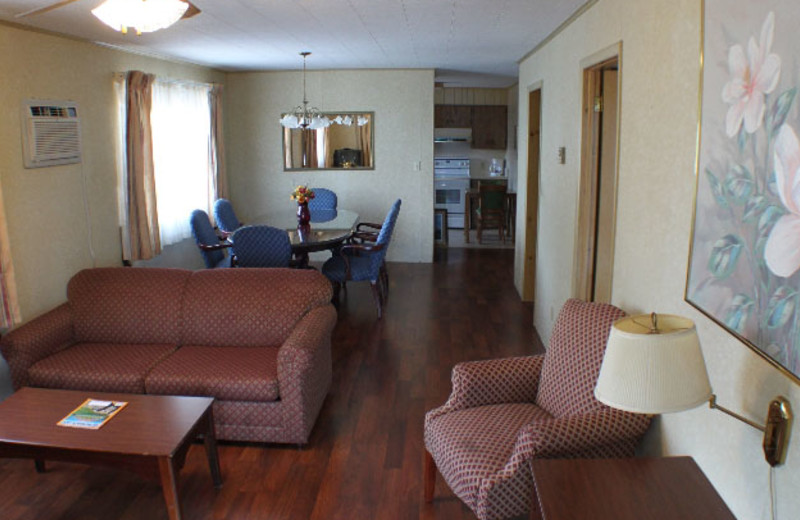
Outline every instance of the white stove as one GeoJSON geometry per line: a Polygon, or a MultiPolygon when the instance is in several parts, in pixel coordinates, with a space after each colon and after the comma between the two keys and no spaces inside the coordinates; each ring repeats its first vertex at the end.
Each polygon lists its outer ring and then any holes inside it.
{"type": "Polygon", "coordinates": [[[448,228],[463,228],[466,195],[470,187],[470,160],[466,158],[435,158],[434,169],[434,179],[435,209],[447,209],[448,223],[448,228]]]}

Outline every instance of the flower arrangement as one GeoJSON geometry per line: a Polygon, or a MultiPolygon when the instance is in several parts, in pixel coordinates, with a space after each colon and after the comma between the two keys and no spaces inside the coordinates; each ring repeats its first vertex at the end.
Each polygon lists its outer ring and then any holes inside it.
{"type": "Polygon", "coordinates": [[[308,188],[306,185],[298,185],[294,190],[291,195],[291,200],[295,200],[299,204],[305,204],[312,199],[316,197],[312,189],[308,188]]]}

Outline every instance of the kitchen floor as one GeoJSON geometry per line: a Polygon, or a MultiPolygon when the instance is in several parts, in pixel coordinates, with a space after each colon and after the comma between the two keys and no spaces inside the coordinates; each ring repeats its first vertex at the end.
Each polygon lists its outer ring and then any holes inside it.
{"type": "Polygon", "coordinates": [[[477,243],[477,230],[470,230],[469,243],[465,243],[463,229],[450,229],[448,232],[448,248],[455,248],[492,249],[514,249],[514,243],[508,236],[503,244],[498,235],[498,231],[495,229],[484,231],[481,245],[477,243]]]}

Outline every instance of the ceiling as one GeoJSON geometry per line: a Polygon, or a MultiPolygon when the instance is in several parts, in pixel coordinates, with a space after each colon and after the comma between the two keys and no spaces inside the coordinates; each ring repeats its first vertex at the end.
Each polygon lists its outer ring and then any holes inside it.
{"type": "Polygon", "coordinates": [[[308,59],[308,69],[417,68],[436,68],[436,81],[452,87],[506,87],[516,82],[518,61],[590,0],[191,0],[203,12],[163,30],[138,36],[132,32],[122,35],[105,26],[89,12],[103,0],[81,0],[44,14],[15,19],[16,14],[51,4],[58,0],[0,0],[0,19],[19,24],[109,45],[131,51],[204,65],[228,71],[251,70],[295,70],[303,67],[298,52],[307,50],[313,53],[308,59]]]}

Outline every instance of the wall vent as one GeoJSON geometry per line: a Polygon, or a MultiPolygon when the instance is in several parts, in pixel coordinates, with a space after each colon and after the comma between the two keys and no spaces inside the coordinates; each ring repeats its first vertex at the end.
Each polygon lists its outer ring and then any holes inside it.
{"type": "Polygon", "coordinates": [[[73,102],[61,101],[26,100],[23,104],[22,110],[23,122],[23,152],[25,168],[37,168],[81,162],[80,120],[78,116],[77,104],[73,102]]]}

